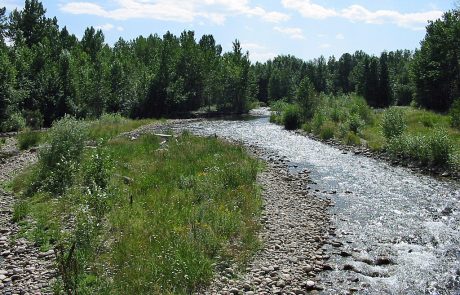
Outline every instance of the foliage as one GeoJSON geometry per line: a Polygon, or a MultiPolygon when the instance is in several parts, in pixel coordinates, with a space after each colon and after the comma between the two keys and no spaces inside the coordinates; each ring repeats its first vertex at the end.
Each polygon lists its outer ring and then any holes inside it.
{"type": "Polygon", "coordinates": [[[457,99],[456,99],[452,105],[452,106],[449,113],[451,121],[451,126],[456,128],[459,129],[460,129],[460,98],[459,98],[457,99]]]}
{"type": "Polygon", "coordinates": [[[407,127],[406,117],[404,112],[401,108],[392,107],[385,112],[383,116],[381,125],[383,133],[386,139],[390,139],[401,136],[407,127]]]}
{"type": "Polygon", "coordinates": [[[14,113],[2,124],[1,129],[6,132],[19,131],[25,128],[26,127],[26,123],[24,117],[19,113],[14,113]]]}
{"type": "Polygon", "coordinates": [[[358,114],[354,113],[356,114],[350,114],[346,122],[347,126],[348,124],[348,129],[356,134],[360,131],[361,128],[365,123],[358,114]]]}
{"type": "Polygon", "coordinates": [[[48,145],[41,150],[39,156],[39,170],[37,179],[35,185],[47,192],[57,195],[64,193],[73,183],[73,177],[78,168],[79,163],[82,155],[85,141],[87,137],[87,128],[86,124],[69,116],[67,116],[62,119],[55,122],[49,132],[48,145]]]}
{"type": "Polygon", "coordinates": [[[314,91],[314,87],[308,77],[305,77],[300,83],[298,87],[296,96],[297,102],[300,107],[303,121],[306,121],[312,118],[315,112],[315,110],[318,104],[317,97],[314,91]]]}
{"type": "Polygon", "coordinates": [[[414,60],[412,64],[412,76],[415,86],[415,98],[418,104],[427,108],[439,111],[447,111],[450,107],[454,99],[460,96],[460,61],[457,56],[460,56],[460,40],[459,36],[460,28],[460,10],[456,9],[445,13],[441,19],[430,22],[426,29],[426,35],[424,39],[421,43],[421,49],[416,52],[414,60]]]}
{"type": "Polygon", "coordinates": [[[320,128],[320,130],[319,134],[321,139],[326,140],[330,139],[334,137],[335,125],[333,122],[327,121],[329,122],[325,122],[320,128]]]}
{"type": "Polygon", "coordinates": [[[301,123],[301,116],[300,111],[298,106],[294,105],[288,105],[284,110],[282,115],[284,127],[288,130],[293,130],[298,129],[301,123]]]}
{"type": "Polygon", "coordinates": [[[24,131],[19,134],[17,138],[20,150],[24,150],[28,149],[31,147],[37,146],[41,139],[41,133],[39,132],[33,131],[29,129],[25,129],[24,131]]]}
{"type": "Polygon", "coordinates": [[[391,138],[388,143],[387,150],[394,155],[398,155],[419,161],[424,165],[444,166],[448,165],[453,152],[451,140],[445,130],[439,129],[427,136],[423,135],[406,135],[391,138]]]}

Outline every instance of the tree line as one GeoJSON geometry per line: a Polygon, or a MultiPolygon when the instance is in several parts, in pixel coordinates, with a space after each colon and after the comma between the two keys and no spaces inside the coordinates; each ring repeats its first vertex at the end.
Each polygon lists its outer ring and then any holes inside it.
{"type": "Polygon", "coordinates": [[[197,41],[193,31],[184,31],[178,37],[169,32],[160,37],[156,34],[127,41],[121,38],[112,46],[105,43],[103,32],[92,27],[87,28],[81,40],[69,32],[66,27],[60,28],[56,18],[48,18],[42,3],[37,0],[26,0],[23,10],[14,10],[7,16],[5,7],[0,9],[0,125],[4,130],[17,128],[22,119],[31,127],[48,126],[56,119],[68,114],[81,118],[97,117],[104,113],[119,113],[132,118],[173,116],[201,109],[235,113],[242,113],[248,110],[252,101],[266,102],[280,100],[292,101],[298,92],[302,80],[308,78],[317,93],[337,94],[354,92],[364,97],[369,105],[380,108],[395,104],[406,105],[414,101],[421,106],[439,111],[447,111],[459,94],[460,90],[460,25],[458,9],[447,12],[441,19],[428,24],[425,38],[421,43],[421,48],[414,52],[407,50],[384,52],[378,57],[359,51],[352,54],[345,53],[338,60],[333,56],[327,59],[322,57],[307,62],[293,56],[279,56],[264,63],[251,64],[248,54],[235,39],[232,51],[225,53],[212,35],[204,35],[197,41]]]}

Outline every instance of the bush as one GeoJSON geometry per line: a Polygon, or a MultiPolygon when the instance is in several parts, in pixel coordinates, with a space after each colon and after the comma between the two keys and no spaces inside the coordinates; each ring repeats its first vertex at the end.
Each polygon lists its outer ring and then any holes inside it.
{"type": "Polygon", "coordinates": [[[311,123],[313,132],[316,134],[319,134],[322,126],[326,120],[327,119],[325,114],[322,112],[316,112],[315,115],[314,115],[311,123]]]}
{"type": "Polygon", "coordinates": [[[320,135],[321,139],[326,140],[330,139],[334,137],[335,125],[333,122],[329,121],[327,121],[321,126],[320,131],[320,135]]]}
{"type": "Polygon", "coordinates": [[[451,121],[451,125],[452,127],[460,129],[460,98],[456,99],[452,105],[452,106],[449,113],[451,121]]]}
{"type": "Polygon", "coordinates": [[[107,114],[100,115],[102,116],[99,119],[99,123],[103,124],[112,125],[120,124],[127,120],[121,115],[117,113],[109,114],[105,113],[107,114]]]}
{"type": "Polygon", "coordinates": [[[347,133],[343,139],[344,143],[348,145],[359,145],[361,144],[361,140],[359,136],[355,133],[350,131],[350,132],[347,133]]]}
{"type": "Polygon", "coordinates": [[[18,139],[19,149],[24,150],[34,146],[38,145],[39,142],[41,138],[41,134],[39,132],[35,132],[29,129],[25,129],[24,131],[19,134],[17,138],[18,139]]]}
{"type": "Polygon", "coordinates": [[[283,122],[286,130],[293,130],[297,129],[300,125],[301,123],[300,112],[298,106],[294,105],[290,105],[284,110],[283,115],[283,122]]]}
{"type": "Polygon", "coordinates": [[[309,122],[305,122],[307,123],[302,124],[301,129],[304,131],[309,133],[312,132],[312,127],[310,123],[309,122]]]}
{"type": "Polygon", "coordinates": [[[26,124],[26,122],[23,116],[19,113],[14,113],[3,123],[2,127],[2,130],[6,132],[10,132],[19,131],[25,128],[26,124]]]}
{"type": "Polygon", "coordinates": [[[452,153],[452,146],[447,133],[445,130],[439,129],[429,136],[419,135],[406,135],[389,139],[386,147],[388,152],[396,156],[400,156],[418,161],[423,165],[430,165],[444,166],[449,163],[452,153]]]}
{"type": "Polygon", "coordinates": [[[348,119],[347,122],[347,123],[349,130],[355,133],[358,133],[360,129],[365,123],[360,117],[358,114],[351,114],[348,119]]]}
{"type": "Polygon", "coordinates": [[[43,149],[39,155],[39,172],[37,185],[47,191],[56,195],[64,193],[66,189],[72,185],[73,181],[73,177],[83,152],[84,144],[87,134],[86,124],[69,116],[65,116],[64,118],[54,123],[49,132],[49,146],[43,149]]]}
{"type": "Polygon", "coordinates": [[[381,126],[383,130],[383,133],[386,139],[390,139],[401,136],[405,130],[407,126],[406,117],[404,111],[400,109],[395,107],[391,107],[383,114],[381,126]]]}
{"type": "Polygon", "coordinates": [[[433,165],[441,165],[441,166],[445,165],[449,162],[450,156],[452,152],[452,145],[448,135],[447,131],[442,129],[438,129],[431,135],[429,139],[429,143],[431,154],[431,160],[433,165]]]}

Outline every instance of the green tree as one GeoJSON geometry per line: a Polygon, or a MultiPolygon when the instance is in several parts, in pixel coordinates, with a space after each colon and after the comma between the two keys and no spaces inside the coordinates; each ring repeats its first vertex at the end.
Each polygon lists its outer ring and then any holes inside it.
{"type": "Polygon", "coordinates": [[[317,106],[317,102],[316,95],[314,90],[314,86],[308,77],[305,77],[301,82],[297,90],[296,97],[297,102],[301,108],[302,116],[304,121],[310,120],[313,116],[315,112],[317,106]]]}
{"type": "Polygon", "coordinates": [[[379,91],[378,89],[379,100],[377,104],[380,107],[389,107],[392,101],[390,85],[388,65],[388,55],[385,51],[381,55],[379,62],[380,66],[379,70],[379,91]]]}
{"type": "Polygon", "coordinates": [[[412,73],[415,85],[415,99],[420,105],[430,109],[441,111],[447,111],[455,98],[460,96],[460,10],[452,10],[444,14],[442,18],[435,21],[431,21],[426,29],[427,31],[424,40],[422,41],[420,50],[415,53],[415,57],[412,66],[412,73]]]}
{"type": "Polygon", "coordinates": [[[19,11],[16,9],[9,15],[8,36],[13,40],[15,44],[19,44],[23,42],[30,47],[39,43],[46,37],[57,32],[57,19],[49,19],[45,17],[46,10],[41,2],[37,0],[26,0],[23,10],[19,11]]]}
{"type": "Polygon", "coordinates": [[[0,72],[0,128],[2,124],[7,118],[7,113],[8,109],[12,102],[12,90],[14,83],[15,71],[13,66],[10,62],[8,56],[7,47],[0,47],[0,69],[2,69],[0,72]]]}

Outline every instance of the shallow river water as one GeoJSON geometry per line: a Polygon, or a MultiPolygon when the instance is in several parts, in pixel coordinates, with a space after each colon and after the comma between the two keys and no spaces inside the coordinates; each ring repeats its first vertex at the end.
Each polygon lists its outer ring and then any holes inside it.
{"type": "Polygon", "coordinates": [[[198,135],[216,135],[259,147],[286,158],[294,170],[308,169],[314,185],[309,184],[312,192],[319,196],[331,198],[335,204],[331,209],[331,220],[336,229],[336,236],[332,238],[342,243],[340,249],[329,246],[330,257],[328,262],[334,270],[323,272],[321,280],[329,282],[325,287],[325,293],[335,294],[348,289],[352,281],[365,288],[359,293],[376,294],[460,294],[459,276],[460,272],[460,184],[414,173],[409,169],[391,166],[384,162],[351,153],[345,153],[338,149],[286,130],[281,127],[268,122],[268,118],[263,116],[245,120],[215,120],[191,122],[180,126],[198,135]],[[388,261],[381,263],[374,263],[378,257],[385,257],[388,261]]]}

